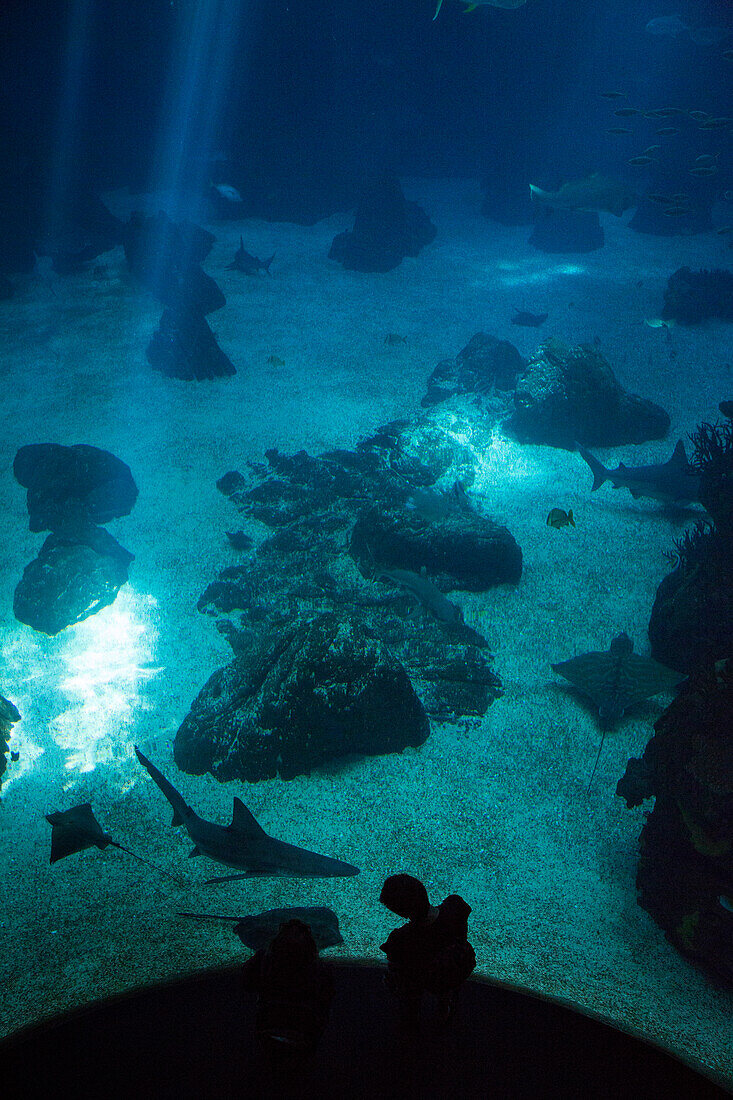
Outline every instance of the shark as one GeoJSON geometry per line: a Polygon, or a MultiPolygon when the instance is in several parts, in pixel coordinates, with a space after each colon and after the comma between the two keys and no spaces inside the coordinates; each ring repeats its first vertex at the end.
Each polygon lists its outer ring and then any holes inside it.
{"type": "Polygon", "coordinates": [[[693,502],[699,503],[700,479],[689,464],[683,442],[679,440],[669,460],[662,464],[653,464],[629,468],[622,463],[614,470],[609,470],[585,448],[576,442],[576,448],[593,473],[592,491],[596,490],[609,479],[615,488],[627,488],[635,499],[642,497],[654,499],[667,505],[680,505],[693,502]]]}
{"type": "Polygon", "coordinates": [[[334,858],[322,855],[272,837],[265,832],[242,801],[235,796],[231,825],[222,826],[199,817],[179,792],[135,745],[135,755],[174,809],[172,826],[184,825],[194,845],[190,856],[204,855],[217,862],[242,872],[206,880],[207,884],[260,876],[319,877],[345,877],[360,873],[357,867],[334,858]]]}
{"type": "Polygon", "coordinates": [[[248,275],[256,275],[261,270],[271,276],[270,266],[275,257],[275,252],[268,260],[261,260],[244,249],[242,236],[240,236],[240,245],[235,254],[233,262],[228,265],[228,269],[238,270],[248,275]]]}
{"type": "MultiPolygon", "coordinates": [[[[501,8],[504,9],[515,9],[525,4],[527,0],[464,0],[468,6],[464,9],[464,13],[470,12],[481,6],[501,8]]],[[[436,10],[432,21],[436,19],[441,9],[443,0],[438,0],[436,10]]]]}
{"type": "Polygon", "coordinates": [[[461,609],[447,598],[428,577],[424,566],[420,573],[404,569],[382,569],[375,574],[375,580],[387,579],[405,590],[440,623],[451,626],[463,624],[463,615],[461,609]]]}
{"type": "Polygon", "coordinates": [[[621,183],[596,173],[586,178],[564,182],[558,191],[551,192],[530,184],[530,193],[533,201],[552,208],[585,212],[604,211],[619,217],[628,209],[638,204],[638,196],[632,189],[621,183]]]}

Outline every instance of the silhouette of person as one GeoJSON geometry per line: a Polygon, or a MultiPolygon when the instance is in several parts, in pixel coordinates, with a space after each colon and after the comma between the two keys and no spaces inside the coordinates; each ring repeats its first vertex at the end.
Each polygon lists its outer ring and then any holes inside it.
{"type": "Polygon", "coordinates": [[[381,947],[388,959],[387,985],[396,1000],[402,1024],[412,1030],[418,1025],[421,1006],[426,992],[437,996],[439,1017],[444,1024],[454,1017],[460,987],[476,966],[475,953],[467,938],[470,907],[459,895],[451,895],[437,907],[431,905],[426,889],[421,881],[407,874],[389,876],[380,893],[380,902],[397,915],[407,919],[408,923],[393,931],[381,947]]]}
{"type": "Polygon", "coordinates": [[[257,1035],[269,1053],[292,1053],[313,1054],[327,1022],[333,993],[333,978],[331,968],[319,958],[317,946],[308,925],[296,919],[283,923],[268,947],[257,952],[243,965],[242,980],[244,989],[258,993],[258,1004],[255,1026],[257,1035]]]}

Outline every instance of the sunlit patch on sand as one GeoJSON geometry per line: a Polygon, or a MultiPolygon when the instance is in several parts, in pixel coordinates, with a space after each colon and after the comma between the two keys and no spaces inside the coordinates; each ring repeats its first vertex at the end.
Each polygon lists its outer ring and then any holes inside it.
{"type": "Polygon", "coordinates": [[[7,692],[21,711],[22,721],[17,725],[19,760],[8,774],[8,783],[16,782],[48,748],[58,747],[62,752],[66,771],[75,775],[92,772],[98,764],[115,762],[127,757],[130,736],[139,713],[146,709],[144,685],[161,670],[155,663],[159,633],[157,625],[157,603],[153,597],[135,592],[127,585],[112,604],[90,618],[52,638],[20,631],[7,640],[2,652],[7,692]]]}
{"type": "Polygon", "coordinates": [[[514,262],[503,261],[496,265],[498,270],[502,273],[500,281],[507,287],[533,286],[550,282],[560,277],[580,276],[586,274],[586,268],[579,264],[569,263],[556,264],[550,267],[535,268],[536,260],[533,258],[514,262]]]}

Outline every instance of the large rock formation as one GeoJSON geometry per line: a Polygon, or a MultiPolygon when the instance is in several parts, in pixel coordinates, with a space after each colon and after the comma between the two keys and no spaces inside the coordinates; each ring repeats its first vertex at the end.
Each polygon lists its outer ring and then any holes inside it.
{"type": "Polygon", "coordinates": [[[428,391],[421,401],[422,407],[429,407],[457,395],[489,393],[494,388],[504,391],[513,390],[517,377],[526,368],[526,362],[513,344],[485,333],[476,333],[454,359],[447,359],[440,362],[433,371],[428,381],[428,391]]]}
{"type": "Polygon", "coordinates": [[[607,361],[597,349],[586,346],[566,347],[553,339],[540,346],[517,381],[514,398],[515,410],[508,423],[509,430],[521,442],[543,443],[572,450],[576,441],[586,446],[613,446],[663,438],[670,426],[669,416],[661,407],[648,400],[624,391],[607,361]]]}
{"type": "Polygon", "coordinates": [[[690,460],[691,469],[700,477],[700,500],[710,516],[710,520],[700,520],[673,544],[677,567],[659,584],[650,618],[649,633],[653,657],[665,664],[682,672],[688,672],[729,656],[733,651],[733,422],[729,419],[724,425],[703,423],[692,435],[693,450],[690,460]]]}
{"type": "Polygon", "coordinates": [[[429,733],[429,721],[405,670],[380,640],[369,636],[359,624],[326,614],[269,637],[212,675],[176,734],[174,757],[180,768],[196,775],[208,771],[222,780],[237,778],[255,781],[279,775],[285,779],[307,773],[330,759],[353,754],[368,755],[402,751],[405,747],[421,745],[429,733]]]}
{"type": "Polygon", "coordinates": [[[14,593],[14,614],[19,621],[50,635],[86,618],[114,601],[120,587],[128,580],[128,568],[133,558],[100,524],[129,513],[137,499],[138,491],[128,466],[109,452],[82,443],[69,447],[56,444],[34,444],[21,447],[14,458],[15,477],[27,490],[30,531],[50,531],[37,557],[25,569],[14,593]]]}
{"type": "Polygon", "coordinates": [[[617,790],[630,807],[655,796],[654,809],[647,815],[640,839],[640,856],[636,880],[640,904],[647,910],[679,951],[733,987],[733,660],[709,666],[694,677],[655,725],[655,733],[640,760],[631,759],[617,790]]]}
{"type": "Polygon", "coordinates": [[[357,209],[353,230],[338,234],[332,242],[329,257],[343,264],[346,269],[364,272],[387,272],[398,266],[405,256],[417,256],[420,250],[434,239],[437,231],[427,215],[417,203],[405,199],[398,180],[392,176],[383,176],[367,190],[357,209]]]}

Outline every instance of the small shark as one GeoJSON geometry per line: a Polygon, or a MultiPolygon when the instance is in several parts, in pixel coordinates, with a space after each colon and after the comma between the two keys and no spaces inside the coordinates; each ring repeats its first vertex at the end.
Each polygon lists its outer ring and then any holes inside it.
{"type": "Polygon", "coordinates": [[[679,505],[692,502],[699,502],[700,478],[690,467],[682,439],[677,444],[671,457],[666,463],[627,468],[622,462],[615,470],[610,470],[581,445],[576,443],[577,450],[590,468],[594,477],[592,491],[596,490],[609,479],[615,488],[627,488],[635,499],[642,497],[654,499],[668,505],[679,505]]]}
{"type": "Polygon", "coordinates": [[[275,253],[266,261],[261,260],[244,249],[243,243],[243,239],[240,235],[240,245],[235,254],[234,260],[227,268],[237,270],[249,275],[255,275],[261,270],[271,275],[270,266],[275,256],[275,253]]]}
{"type": "Polygon", "coordinates": [[[585,178],[566,182],[555,192],[546,191],[530,183],[530,191],[532,200],[552,208],[586,212],[605,211],[619,217],[629,208],[638,204],[638,196],[633,190],[618,182],[596,174],[585,178]]]}
{"type": "Polygon", "coordinates": [[[138,759],[173,807],[173,826],[184,825],[194,845],[190,856],[205,855],[222,864],[239,869],[244,873],[208,879],[207,884],[259,876],[326,877],[344,877],[359,874],[359,869],[349,864],[276,839],[266,834],[241,800],[235,797],[232,822],[226,827],[201,819],[162,773],[135,746],[135,751],[138,759]]]}
{"type": "Polygon", "coordinates": [[[455,626],[463,624],[463,615],[461,609],[447,598],[428,577],[424,567],[420,573],[404,569],[382,569],[375,574],[375,580],[387,579],[405,590],[439,622],[447,626],[455,626]]]}

